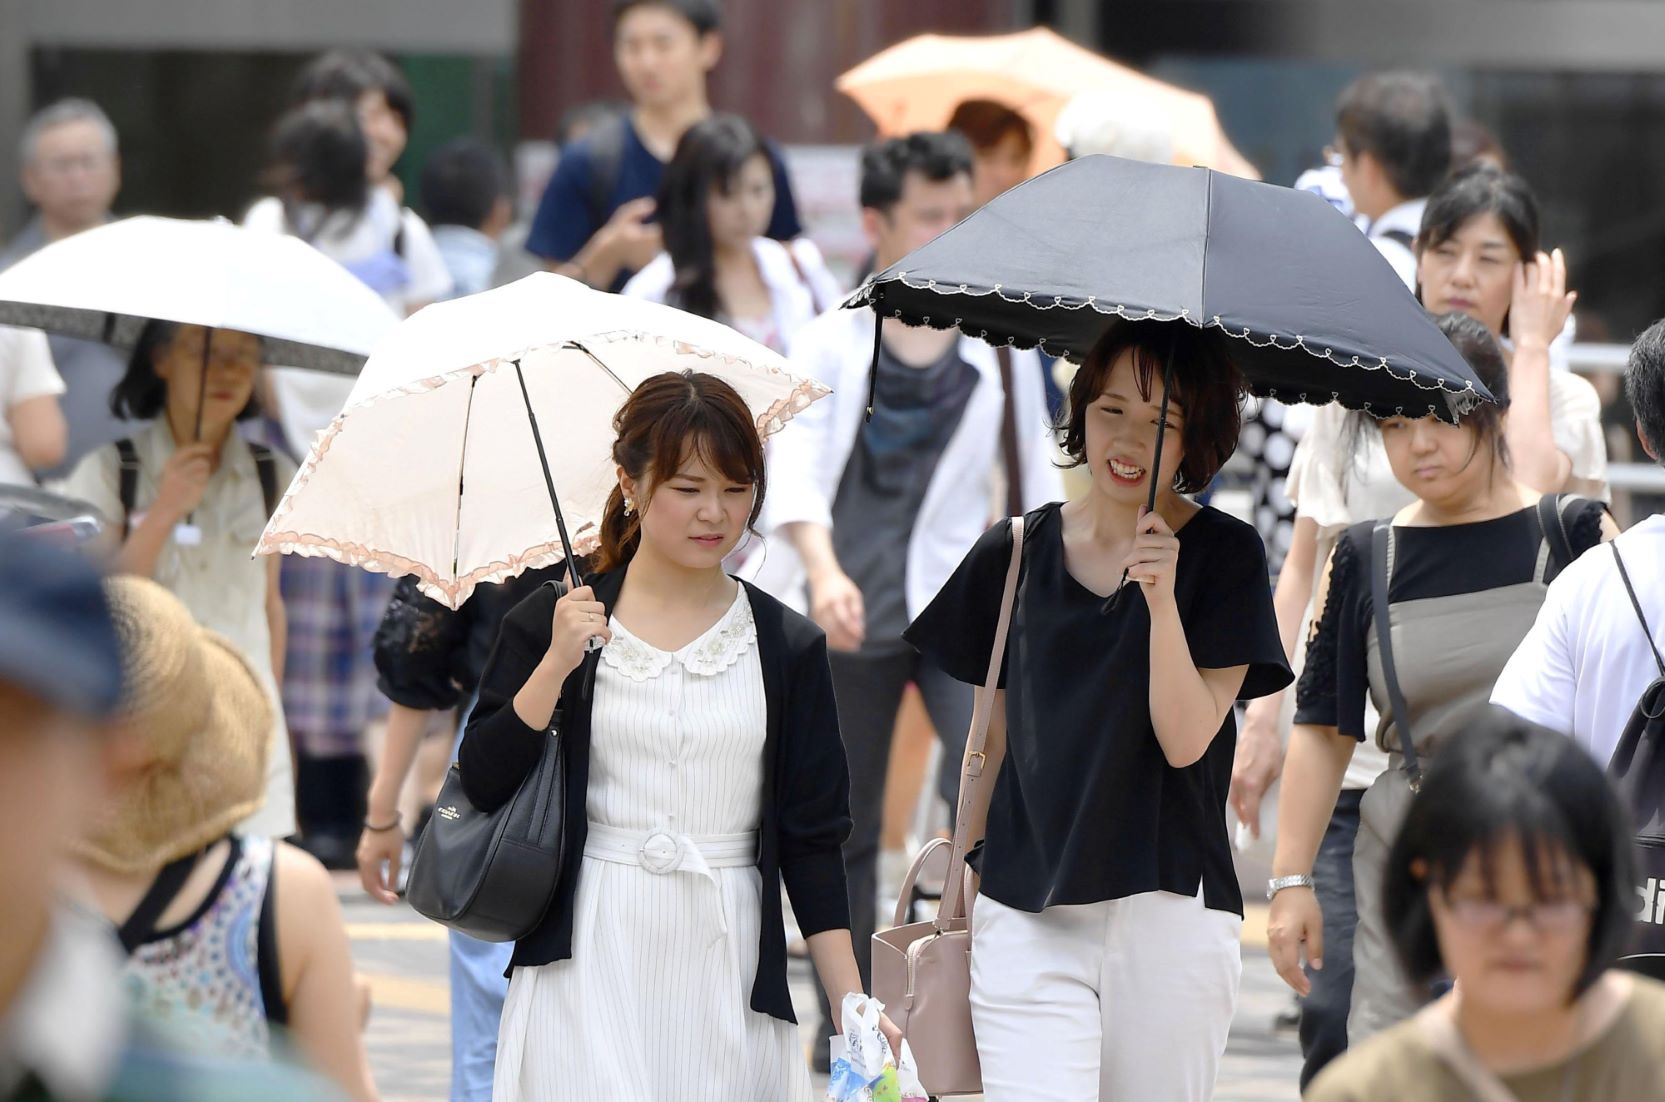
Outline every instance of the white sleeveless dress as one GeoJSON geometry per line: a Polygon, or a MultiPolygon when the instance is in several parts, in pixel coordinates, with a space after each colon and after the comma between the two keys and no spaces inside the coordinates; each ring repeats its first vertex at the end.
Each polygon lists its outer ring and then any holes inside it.
{"type": "Polygon", "coordinates": [[[623,1098],[726,1102],[809,1102],[814,1097],[795,1025],[750,1010],[749,999],[758,960],[762,887],[755,859],[762,795],[766,702],[750,601],[742,587],[725,616],[702,636],[672,655],[636,638],[615,619],[595,677],[587,806],[590,830],[575,901],[572,959],[514,970],[502,1014],[493,1097],[498,1102],[623,1098]]]}

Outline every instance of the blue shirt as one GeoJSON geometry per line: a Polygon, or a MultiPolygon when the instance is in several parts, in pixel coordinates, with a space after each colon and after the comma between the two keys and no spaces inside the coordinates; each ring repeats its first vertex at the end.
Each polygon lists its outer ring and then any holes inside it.
{"type": "MultiPolygon", "coordinates": [[[[621,206],[636,199],[656,196],[666,165],[646,148],[629,117],[621,120],[624,132],[617,173],[604,213],[599,220],[592,215],[590,200],[595,163],[593,133],[565,146],[535,215],[526,244],[527,251],[544,258],[564,262],[576,255],[606,220],[621,206]]],[[[775,182],[775,206],[766,235],[777,240],[790,240],[802,234],[788,175],[778,150],[771,144],[767,148],[775,182]]],[[[619,291],[633,272],[621,271],[610,290],[619,291]]]]}

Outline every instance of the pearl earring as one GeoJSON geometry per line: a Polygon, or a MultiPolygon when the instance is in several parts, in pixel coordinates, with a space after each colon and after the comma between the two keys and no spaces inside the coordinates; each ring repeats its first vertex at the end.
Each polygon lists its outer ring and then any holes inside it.
{"type": "Polygon", "coordinates": [[[634,502],[627,498],[624,502],[623,512],[626,517],[631,516],[634,510],[634,502]]]}

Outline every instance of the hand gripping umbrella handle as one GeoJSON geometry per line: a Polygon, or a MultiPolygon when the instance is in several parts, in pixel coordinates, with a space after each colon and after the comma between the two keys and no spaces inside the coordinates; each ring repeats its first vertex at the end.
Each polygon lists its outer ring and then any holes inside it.
{"type": "MultiPolygon", "coordinates": [[[[1161,456],[1167,422],[1167,416],[1171,392],[1175,352],[1178,342],[1177,334],[1169,346],[1164,367],[1159,415],[1155,445],[1155,453],[1150,474],[1151,481],[1148,492],[1147,513],[1155,511],[1159,480],[1161,456]]],[[[1125,567],[1122,577],[1116,589],[1104,602],[1101,608],[1101,614],[1109,614],[1116,607],[1129,576],[1129,569],[1125,567]]],[[[1170,324],[1184,324],[1179,321],[1170,324]]]]}
{"type": "MultiPolygon", "coordinates": [[[[546,452],[525,381],[520,360],[512,361],[523,398],[547,491],[554,513],[559,537],[564,554],[571,587],[577,589],[583,584],[577,572],[576,560],[548,462],[546,452]]],[[[593,636],[586,642],[586,652],[593,652],[601,649],[603,642],[599,636],[593,636]]]]}

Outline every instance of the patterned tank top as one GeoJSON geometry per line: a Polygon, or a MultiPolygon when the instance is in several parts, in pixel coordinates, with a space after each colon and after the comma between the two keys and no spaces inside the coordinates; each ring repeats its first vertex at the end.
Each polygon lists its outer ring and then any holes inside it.
{"type": "Polygon", "coordinates": [[[265,837],[231,838],[232,851],[215,886],[193,915],[181,924],[154,932],[131,953],[124,973],[138,1015],[187,1044],[229,1059],[264,1059],[270,1057],[270,1029],[266,1002],[275,976],[275,953],[263,943],[261,918],[267,900],[274,855],[273,842],[265,837]]]}

